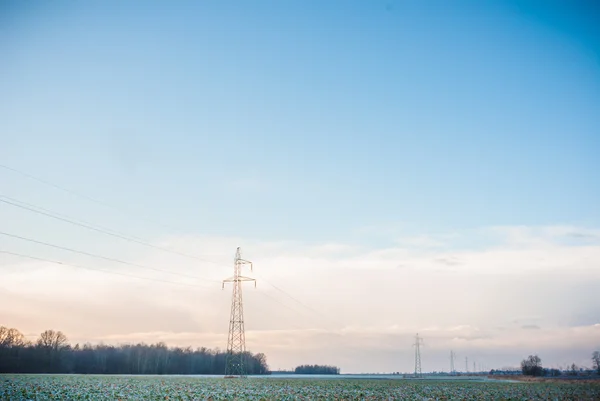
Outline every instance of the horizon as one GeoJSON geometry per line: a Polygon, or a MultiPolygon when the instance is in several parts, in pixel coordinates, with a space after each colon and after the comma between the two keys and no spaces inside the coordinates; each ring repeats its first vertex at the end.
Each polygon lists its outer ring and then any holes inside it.
{"type": "MultiPolygon", "coordinates": [[[[140,346],[144,347],[163,346],[170,350],[178,349],[182,350],[189,349],[193,352],[204,350],[216,353],[226,353],[227,351],[219,348],[193,347],[183,345],[175,346],[162,342],[150,343],[130,341],[131,342],[112,343],[98,342],[72,343],[66,334],[59,330],[47,329],[51,331],[64,334],[66,337],[66,345],[72,350],[81,350],[81,346],[104,347],[113,347],[117,348],[128,347],[135,347],[140,346]]],[[[473,366],[477,370],[467,370],[455,369],[452,373],[449,368],[448,370],[435,370],[422,372],[423,375],[433,375],[442,374],[451,375],[455,374],[460,375],[477,375],[491,371],[510,371],[521,372],[520,366],[506,366],[499,368],[491,368],[479,365],[473,366]]],[[[415,371],[381,371],[345,372],[341,371],[336,375],[406,375],[413,374],[415,371]]],[[[31,335],[23,335],[25,342],[21,346],[26,347],[30,346],[36,348],[40,335],[29,334],[31,335]]],[[[300,365],[284,368],[276,368],[270,367],[269,374],[273,373],[282,375],[291,374],[295,374],[294,369],[300,365]]],[[[302,373],[298,375],[315,375],[320,376],[327,375],[331,375],[331,373],[302,373]]],[[[222,376],[218,374],[194,374],[191,376],[222,376]]],[[[152,374],[144,373],[147,375],[172,375],[177,376],[181,374],[170,374],[156,373],[152,374]]],[[[561,366],[560,370],[570,370],[572,366],[561,366]]],[[[577,366],[577,368],[588,370],[593,369],[586,366],[577,366]]],[[[247,350],[248,353],[254,354],[253,350],[247,350]]],[[[19,329],[5,327],[8,329],[19,329]]],[[[317,365],[320,366],[328,366],[326,365],[317,365]]]]}
{"type": "Polygon", "coordinates": [[[545,367],[591,366],[591,353],[600,349],[600,157],[600,8],[591,2],[529,1],[474,2],[400,1],[204,3],[112,0],[101,2],[3,2],[0,6],[0,49],[5,56],[0,66],[0,222],[0,326],[14,327],[33,340],[45,329],[62,330],[73,344],[139,342],[226,349],[232,287],[220,283],[232,274],[236,246],[255,269],[242,272],[258,281],[243,284],[246,349],[266,354],[271,370],[304,364],[333,364],[345,372],[413,372],[415,333],[425,338],[421,350],[423,371],[449,370],[451,349],[457,354],[459,368],[466,357],[491,369],[517,365],[529,355],[538,354],[545,367]]]}

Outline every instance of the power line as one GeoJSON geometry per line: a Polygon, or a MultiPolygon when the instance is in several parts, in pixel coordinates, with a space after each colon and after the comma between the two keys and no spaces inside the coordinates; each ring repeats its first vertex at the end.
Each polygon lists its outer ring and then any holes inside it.
{"type": "MultiPolygon", "coordinates": [[[[0,199],[1,202],[26,210],[85,228],[136,243],[183,256],[211,263],[218,264],[217,262],[182,253],[148,243],[138,237],[121,234],[113,230],[97,225],[94,227],[88,222],[81,220],[75,220],[71,217],[25,202],[4,195],[0,195],[1,197],[9,200],[0,199]],[[22,203],[21,204],[13,203],[15,202],[22,203]]],[[[265,279],[263,280],[272,287],[308,310],[328,320],[329,318],[313,308],[307,305],[276,285],[265,279]]],[[[287,308],[297,313],[299,312],[282,303],[281,304],[287,308]]]]}
{"type": "MultiPolygon", "coordinates": [[[[3,164],[0,164],[0,167],[28,178],[43,184],[54,188],[102,206],[108,208],[112,209],[124,214],[131,216],[131,212],[120,208],[113,205],[78,192],[69,189],[38,177],[3,164]]],[[[151,220],[146,217],[139,216],[132,216],[139,220],[143,221],[174,231],[179,232],[184,230],[177,229],[163,223],[151,220]]]]}
{"type": "MultiPolygon", "coordinates": [[[[299,311],[282,302],[273,296],[272,296],[265,292],[259,291],[258,290],[258,294],[260,294],[265,297],[271,300],[289,310],[295,313],[300,313],[299,311]]],[[[293,323],[288,322],[288,324],[299,330],[307,330],[293,323]]]]}
{"type": "MultiPolygon", "coordinates": [[[[8,251],[0,250],[0,253],[41,261],[67,266],[90,270],[128,277],[139,279],[166,283],[170,284],[187,286],[194,287],[200,287],[199,285],[193,284],[178,282],[171,281],[147,277],[138,276],[125,273],[118,272],[107,270],[89,267],[68,263],[42,258],[22,254],[8,251]]],[[[206,286],[201,288],[207,288],[206,286]]]]}
{"type": "Polygon", "coordinates": [[[52,244],[45,242],[8,233],[0,231],[0,235],[4,235],[10,237],[50,247],[88,256],[113,262],[132,266],[161,272],[169,274],[176,275],[184,277],[191,278],[198,280],[210,282],[220,282],[216,280],[204,279],[199,277],[178,273],[156,268],[134,263],[128,262],[118,259],[108,257],[74,249],[57,245],[52,244]]]}
{"type": "Polygon", "coordinates": [[[313,308],[307,305],[290,294],[286,291],[265,279],[265,278],[259,275],[257,275],[260,279],[275,289],[305,308],[306,309],[318,315],[323,318],[328,319],[326,320],[331,321],[331,319],[327,316],[313,308]]]}
{"type": "MultiPolygon", "coordinates": [[[[105,230],[111,230],[98,225],[94,227],[86,225],[91,223],[80,220],[69,220],[68,216],[64,217],[59,213],[25,202],[4,195],[0,195],[0,197],[11,200],[7,201],[0,199],[1,202],[40,214],[73,224],[120,238],[156,248],[159,249],[195,259],[204,260],[196,257],[149,244],[143,243],[143,240],[137,241],[137,237],[132,236],[128,238],[112,230],[114,232],[102,231],[105,230]],[[10,202],[11,201],[18,202],[28,206],[40,209],[41,211],[10,202]],[[96,227],[102,227],[101,229],[96,227]]],[[[296,313],[300,313],[296,309],[292,308],[266,293],[262,292],[258,292],[262,295],[274,301],[280,305],[296,313]]],[[[39,258],[31,257],[29,258],[78,267],[80,267],[71,264],[67,264],[62,262],[58,262],[39,258]]],[[[296,299],[283,290],[273,284],[269,283],[273,287],[287,295],[293,299],[296,299]]],[[[29,257],[29,256],[3,251],[1,252],[24,257],[29,257]]],[[[294,325],[297,329],[302,329],[300,326],[294,325]]],[[[99,269],[93,269],[100,271],[106,271],[99,269]]],[[[207,260],[208,262],[217,263],[209,260],[207,260]]],[[[125,275],[132,277],[138,277],[130,275],[125,275]]],[[[115,273],[123,275],[122,273],[115,273]]]]}
{"type": "MultiPolygon", "coordinates": [[[[293,296],[288,292],[274,284],[269,281],[262,276],[255,273],[258,278],[272,287],[276,290],[289,298],[306,309],[306,310],[312,312],[316,316],[320,317],[328,322],[335,321],[341,326],[345,325],[339,320],[333,319],[313,308],[293,296]]],[[[277,301],[277,299],[270,297],[283,306],[292,311],[296,313],[301,314],[299,311],[281,302],[277,301]]],[[[325,328],[323,330],[328,333],[333,334],[339,334],[329,329],[325,328]]],[[[294,325],[297,329],[303,329],[295,325],[294,325]]],[[[267,296],[266,292],[261,294],[267,296]]]]}
{"type": "MultiPolygon", "coordinates": [[[[236,340],[233,344],[228,344],[228,350],[232,345],[232,351],[235,347],[235,343],[241,339],[239,338],[245,338],[243,323],[243,309],[241,297],[241,288],[239,288],[237,294],[235,288],[236,284],[241,286],[241,282],[246,281],[254,281],[256,285],[256,280],[251,278],[245,277],[240,275],[241,264],[250,264],[252,269],[252,262],[241,259],[238,247],[238,253],[236,253],[234,276],[224,281],[225,282],[234,282],[234,293],[232,301],[232,314],[230,320],[230,330],[229,341],[233,338],[236,340]],[[242,332],[240,333],[239,325],[241,322],[242,328],[242,332]],[[234,326],[234,333],[232,333],[232,321],[234,326]]],[[[298,313],[298,311],[265,292],[259,291],[258,293],[293,312],[298,313]]],[[[231,375],[235,375],[236,369],[228,363],[231,375]]],[[[305,330],[305,329],[293,323],[289,323],[290,325],[299,330],[305,330]]],[[[241,345],[237,344],[237,348],[241,345]]]]}
{"type": "MultiPolygon", "coordinates": [[[[283,307],[296,314],[303,315],[300,311],[285,303],[273,296],[266,292],[258,291],[258,293],[267,298],[273,301],[283,307]]],[[[301,327],[294,323],[288,322],[286,323],[298,330],[310,330],[305,327],[301,327]]],[[[320,329],[321,330],[327,333],[337,335],[340,334],[332,330],[325,328],[320,329]]],[[[257,275],[262,281],[266,281],[263,278],[257,275]]]]}
{"type": "Polygon", "coordinates": [[[86,222],[82,220],[76,220],[44,208],[3,195],[0,195],[0,198],[4,198],[9,200],[0,199],[0,202],[58,220],[101,233],[156,249],[194,259],[219,265],[220,263],[166,248],[149,243],[137,237],[123,234],[113,230],[97,225],[92,225],[93,223],[86,222]],[[22,204],[13,203],[15,202],[21,203],[22,204]]]}
{"type": "MultiPolygon", "coordinates": [[[[27,210],[92,230],[150,247],[168,252],[214,264],[220,265],[220,263],[190,255],[151,244],[138,237],[123,234],[116,231],[102,227],[98,225],[92,226],[91,223],[80,220],[78,221],[61,214],[24,202],[4,196],[0,195],[6,199],[21,203],[21,205],[1,200],[3,202],[27,210]],[[35,210],[22,205],[31,206],[40,210],[35,210]]],[[[132,216],[130,212],[111,204],[72,190],[41,178],[6,165],[0,163],[0,167],[43,184],[86,200],[108,208],[112,209],[143,221],[149,222],[161,227],[174,231],[183,231],[162,223],[140,216],[132,216]]],[[[178,274],[162,270],[141,265],[134,264],[100,256],[48,244],[37,241],[37,243],[65,250],[103,259],[158,271],[162,271],[171,274],[178,274]]],[[[302,302],[287,292],[263,278],[265,282],[306,309],[330,321],[332,320],[320,312],[302,302]]],[[[182,275],[181,276],[204,280],[193,276],[182,275]]],[[[9,235],[5,232],[0,234],[9,235]]],[[[29,240],[22,237],[19,239],[29,240]]],[[[30,242],[36,242],[34,239],[30,242]]]]}
{"type": "MultiPolygon", "coordinates": [[[[196,284],[192,284],[147,277],[138,276],[125,273],[79,265],[77,264],[69,263],[27,255],[10,251],[0,250],[0,253],[11,255],[24,258],[46,262],[60,265],[101,272],[104,273],[116,275],[138,279],[164,283],[197,288],[208,288],[210,287],[200,286],[196,284]]],[[[298,313],[298,311],[283,303],[281,301],[265,292],[259,291],[258,293],[263,296],[288,309],[293,312],[298,313]]],[[[303,330],[305,329],[292,323],[290,323],[295,329],[303,330]]]]}

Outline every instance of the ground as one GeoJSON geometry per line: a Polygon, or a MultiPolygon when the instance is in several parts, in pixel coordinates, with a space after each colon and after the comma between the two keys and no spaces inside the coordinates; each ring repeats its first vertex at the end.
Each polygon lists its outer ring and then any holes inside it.
{"type": "Polygon", "coordinates": [[[162,376],[96,376],[74,375],[0,375],[0,400],[141,400],[305,400],[322,399],[353,400],[388,400],[392,399],[415,400],[600,400],[600,383],[511,383],[498,381],[370,379],[290,379],[264,378],[234,379],[162,376]]]}

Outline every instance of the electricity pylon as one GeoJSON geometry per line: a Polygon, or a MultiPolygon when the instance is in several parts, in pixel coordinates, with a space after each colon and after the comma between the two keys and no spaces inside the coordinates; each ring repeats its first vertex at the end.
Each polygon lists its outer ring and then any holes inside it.
{"type": "Polygon", "coordinates": [[[245,356],[246,349],[245,346],[245,337],[243,311],[242,286],[242,281],[254,281],[256,288],[256,280],[252,278],[246,277],[241,275],[241,269],[243,264],[249,264],[252,272],[252,263],[241,258],[240,248],[238,247],[236,253],[234,264],[234,275],[227,279],[223,280],[222,287],[224,289],[225,283],[229,282],[233,283],[233,288],[227,350],[226,361],[225,377],[230,378],[238,377],[242,378],[246,377],[245,356]]]}
{"type": "Polygon", "coordinates": [[[465,357],[465,372],[468,373],[469,373],[468,364],[468,357],[465,357]]]}
{"type": "Polygon", "coordinates": [[[421,363],[420,346],[423,340],[419,336],[417,332],[415,339],[415,344],[412,345],[415,346],[415,371],[414,373],[415,377],[420,377],[422,376],[421,363]]]}
{"type": "Polygon", "coordinates": [[[455,366],[454,362],[456,355],[454,352],[454,351],[451,350],[450,355],[451,368],[450,372],[452,376],[453,375],[455,374],[455,366]]]}

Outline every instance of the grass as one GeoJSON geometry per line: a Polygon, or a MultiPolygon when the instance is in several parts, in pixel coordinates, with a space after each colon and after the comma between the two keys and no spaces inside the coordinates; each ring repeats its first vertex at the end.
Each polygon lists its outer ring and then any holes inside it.
{"type": "Polygon", "coordinates": [[[414,400],[600,400],[600,384],[590,383],[521,383],[427,380],[421,381],[353,379],[331,380],[252,378],[245,380],[229,380],[213,378],[154,376],[102,376],[62,375],[2,375],[0,379],[0,400],[153,400],[353,400],[387,400],[391,399],[414,400]]]}

